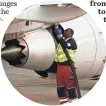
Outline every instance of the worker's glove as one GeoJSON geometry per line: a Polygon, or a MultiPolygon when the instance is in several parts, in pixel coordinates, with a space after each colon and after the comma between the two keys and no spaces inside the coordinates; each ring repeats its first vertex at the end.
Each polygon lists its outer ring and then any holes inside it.
{"type": "Polygon", "coordinates": [[[55,32],[58,38],[62,38],[63,34],[62,36],[62,32],[57,25],[56,27],[55,25],[55,32]]]}

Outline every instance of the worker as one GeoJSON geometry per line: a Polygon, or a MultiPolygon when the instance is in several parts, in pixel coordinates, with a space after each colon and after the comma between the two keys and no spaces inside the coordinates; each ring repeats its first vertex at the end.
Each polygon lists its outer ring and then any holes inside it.
{"type": "Polygon", "coordinates": [[[57,93],[59,98],[60,104],[71,102],[77,99],[78,95],[77,95],[75,83],[72,70],[71,69],[67,58],[64,52],[62,46],[61,48],[61,44],[63,44],[64,48],[67,49],[71,59],[73,62],[73,64],[72,64],[75,69],[75,64],[74,66],[75,60],[74,55],[75,55],[77,48],[77,46],[76,42],[73,37],[74,32],[73,29],[69,28],[63,31],[65,32],[62,35],[62,31],[60,27],[59,26],[61,25],[55,25],[54,31],[60,43],[58,44],[56,53],[55,58],[55,62],[57,62],[57,72],[56,76],[57,84],[57,93]]]}

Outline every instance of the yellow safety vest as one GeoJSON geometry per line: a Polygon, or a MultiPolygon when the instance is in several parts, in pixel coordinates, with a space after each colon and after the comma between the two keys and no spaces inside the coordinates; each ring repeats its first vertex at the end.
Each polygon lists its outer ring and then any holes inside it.
{"type": "MultiPolygon", "coordinates": [[[[57,47],[57,51],[56,52],[54,61],[57,62],[61,63],[64,62],[68,60],[60,44],[60,42],[57,47]]],[[[77,50],[78,49],[73,50],[71,49],[67,49],[68,52],[72,61],[75,62],[75,57],[74,57],[77,50]]],[[[69,39],[71,39],[69,38],[67,39],[65,40],[67,41],[69,39]]]]}

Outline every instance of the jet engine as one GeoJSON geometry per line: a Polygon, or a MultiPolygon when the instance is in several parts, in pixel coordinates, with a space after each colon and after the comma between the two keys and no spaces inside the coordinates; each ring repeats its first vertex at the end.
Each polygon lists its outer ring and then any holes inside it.
{"type": "Polygon", "coordinates": [[[52,64],[54,59],[55,51],[55,43],[53,38],[49,32],[45,29],[42,28],[31,32],[25,33],[21,36],[25,36],[18,39],[9,40],[5,42],[5,46],[2,50],[2,58],[6,60],[9,64],[17,67],[21,67],[34,70],[39,71],[44,71],[48,69],[52,64]]]}

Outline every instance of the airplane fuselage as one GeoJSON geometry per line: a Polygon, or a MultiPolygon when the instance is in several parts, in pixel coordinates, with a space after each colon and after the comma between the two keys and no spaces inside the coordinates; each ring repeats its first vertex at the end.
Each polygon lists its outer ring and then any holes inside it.
{"type": "MultiPolygon", "coordinates": [[[[26,47],[21,51],[24,56],[20,59],[18,63],[16,62],[16,64],[13,64],[7,59],[10,64],[14,66],[38,71],[42,71],[42,72],[46,70],[51,66],[53,62],[57,44],[55,39],[52,34],[51,30],[51,25],[44,26],[44,24],[40,23],[32,22],[30,21],[26,23],[26,21],[22,21],[17,23],[11,24],[7,30],[6,35],[4,40],[8,42],[8,40],[18,38],[17,41],[20,43],[18,44],[26,47]]],[[[78,46],[78,50],[76,54],[75,53],[76,62],[77,74],[79,79],[89,79],[95,76],[100,76],[103,69],[102,65],[104,64],[103,61],[105,59],[106,53],[105,45],[103,36],[101,31],[99,28],[88,14],[87,14],[73,20],[60,23],[63,27],[64,29],[68,28],[72,28],[74,31],[75,32],[73,37],[74,37],[76,41],[78,46]]],[[[13,59],[13,63],[17,60],[13,59]]]]}

